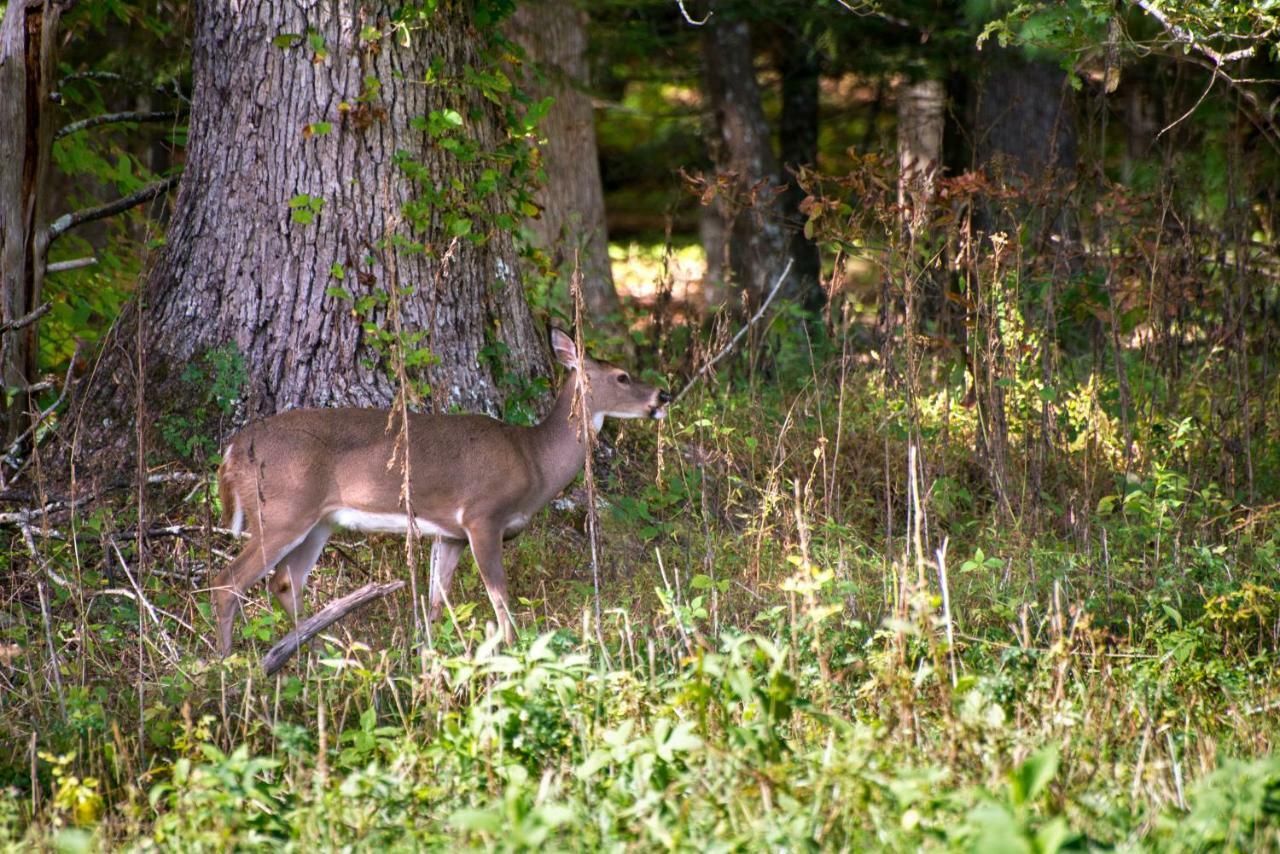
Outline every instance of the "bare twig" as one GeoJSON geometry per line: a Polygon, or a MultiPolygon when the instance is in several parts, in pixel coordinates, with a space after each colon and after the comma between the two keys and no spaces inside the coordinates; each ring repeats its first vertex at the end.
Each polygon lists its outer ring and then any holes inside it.
{"type": "Polygon", "coordinates": [[[93,256],[86,257],[55,262],[48,264],[45,269],[45,273],[53,273],[64,272],[91,266],[98,263],[98,259],[93,256]]]}
{"type": "Polygon", "coordinates": [[[700,378],[708,372],[722,359],[729,354],[750,329],[761,319],[788,276],[792,267],[793,259],[788,259],[785,267],[767,296],[756,312],[725,346],[722,350],[706,363],[693,376],[673,399],[671,405],[677,404],[700,378]]]}
{"type": "Polygon", "coordinates": [[[38,320],[51,310],[51,303],[46,302],[25,315],[13,321],[0,325],[0,334],[6,333],[24,328],[38,320]]]}
{"type": "Polygon", "coordinates": [[[193,483],[202,482],[207,479],[207,475],[202,473],[194,472],[177,471],[175,472],[164,472],[151,474],[146,477],[146,484],[151,485],[163,483],[193,483]]]}
{"type": "MultiPolygon", "coordinates": [[[[249,538],[249,532],[242,532],[238,534],[228,529],[215,526],[207,527],[200,525],[176,525],[172,525],[152,527],[141,534],[146,538],[183,538],[188,534],[195,534],[214,533],[241,539],[249,538]]],[[[117,532],[113,537],[118,540],[133,540],[139,538],[138,530],[117,532]]]]}
{"type": "Polygon", "coordinates": [[[48,245],[50,245],[69,230],[84,224],[121,213],[146,202],[172,189],[179,182],[181,175],[177,174],[143,188],[129,195],[102,205],[65,214],[53,222],[49,228],[48,245]]]}
{"type": "Polygon", "coordinates": [[[33,435],[40,425],[60,407],[64,401],[72,383],[73,373],[79,355],[80,347],[77,345],[71,358],[61,392],[55,402],[38,414],[29,427],[10,444],[3,459],[11,465],[16,465],[15,455],[27,438],[33,435]]]}
{"type": "Polygon", "coordinates": [[[846,0],[836,0],[839,4],[849,11],[860,17],[875,17],[898,26],[912,28],[911,22],[903,18],[886,14],[875,2],[864,2],[856,6],[846,0]]]}
{"type": "Polygon", "coordinates": [[[1200,96],[1193,105],[1186,110],[1182,115],[1163,128],[1156,134],[1155,138],[1158,139],[1190,117],[1200,106],[1205,100],[1214,87],[1221,75],[1220,70],[1215,67],[1212,71],[1208,84],[1200,96]]]}
{"type": "Polygon", "coordinates": [[[56,572],[46,559],[40,553],[36,546],[33,534],[33,529],[30,524],[22,523],[20,529],[23,542],[34,563],[38,565],[53,582],[64,589],[70,589],[72,585],[68,580],[56,572]]]}
{"type": "MultiPolygon", "coordinates": [[[[190,624],[175,614],[161,608],[152,606],[156,612],[172,620],[185,629],[212,651],[217,652],[216,648],[203,634],[199,632],[190,624]]],[[[102,596],[116,596],[129,599],[138,602],[138,596],[131,591],[121,588],[108,588],[93,592],[89,598],[93,599],[102,596]]],[[[155,574],[155,570],[150,571],[155,574]]]]}
{"type": "Polygon", "coordinates": [[[178,114],[174,111],[159,111],[153,112],[133,111],[102,114],[73,122],[56,131],[54,135],[54,140],[88,129],[106,124],[130,122],[136,123],[165,121],[175,119],[178,114]]]}
{"type": "Polygon", "coordinates": [[[84,503],[94,496],[85,496],[72,503],[60,500],[50,502],[39,508],[31,508],[10,512],[0,513],[0,525],[8,524],[27,525],[36,519],[57,512],[67,510],[76,505],[84,503]]]}
{"type": "Polygon", "coordinates": [[[948,655],[951,673],[952,688],[957,687],[958,681],[955,652],[955,643],[954,622],[951,607],[946,557],[949,540],[945,535],[940,547],[935,550],[935,555],[938,567],[944,620],[948,646],[948,655]]]}
{"type": "Polygon", "coordinates": [[[67,717],[66,704],[60,670],[60,662],[53,640],[51,625],[51,619],[42,581],[37,580],[37,590],[51,663],[59,706],[62,718],[65,722],[67,717]]]}
{"type": "Polygon", "coordinates": [[[167,650],[170,665],[176,663],[179,658],[176,646],[165,629],[155,609],[143,593],[140,587],[114,538],[110,542],[117,559],[137,598],[158,630],[167,650]]]}

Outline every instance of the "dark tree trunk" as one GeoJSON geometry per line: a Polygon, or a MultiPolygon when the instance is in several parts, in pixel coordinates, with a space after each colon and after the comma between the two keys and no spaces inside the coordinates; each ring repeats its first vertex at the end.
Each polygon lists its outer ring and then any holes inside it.
{"type": "Polygon", "coordinates": [[[509,27],[513,38],[524,48],[534,66],[526,84],[535,98],[551,97],[555,100],[541,127],[542,165],[548,178],[535,197],[542,214],[529,222],[540,244],[564,273],[571,272],[576,250],[583,278],[583,297],[590,318],[597,327],[616,326],[620,308],[610,267],[603,191],[596,140],[592,101],[588,92],[587,13],[571,0],[533,0],[519,5],[509,27]]]}
{"type": "MultiPolygon", "coordinates": [[[[34,5],[24,2],[9,2],[0,29],[0,319],[6,326],[25,317],[40,306],[48,233],[43,191],[50,165],[53,115],[49,98],[56,66],[57,31],[63,4],[56,2],[34,5]]],[[[0,368],[5,389],[24,389],[36,380],[38,343],[36,322],[0,334],[0,368]]],[[[8,404],[6,434],[11,442],[25,427],[30,395],[19,390],[8,404]]]]}
{"type": "Polygon", "coordinates": [[[792,272],[797,297],[808,311],[819,311],[824,304],[826,296],[821,284],[820,256],[817,245],[803,235],[803,226],[806,218],[798,209],[806,194],[794,178],[794,171],[800,167],[816,167],[818,154],[820,71],[816,51],[803,40],[784,33],[779,38],[777,67],[781,82],[780,151],[786,190],[780,201],[790,237],[790,252],[794,262],[792,272]]]}
{"type": "MultiPolygon", "coordinates": [[[[970,88],[969,133],[973,165],[1013,190],[1028,190],[1028,197],[1020,200],[993,199],[974,207],[974,229],[989,235],[1003,231],[1012,245],[1025,235],[1029,244],[1028,252],[1009,251],[1010,260],[1062,252],[1062,263],[1070,264],[1068,224],[1063,212],[1067,185],[1076,168],[1077,134],[1074,103],[1065,73],[1057,65],[1026,59],[1019,51],[990,46],[981,54],[983,64],[977,85],[970,88]],[[1048,239],[1055,231],[1065,239],[1054,242],[1048,239]],[[1048,187],[1055,192],[1041,194],[1048,187]]],[[[986,463],[993,488],[1005,513],[1014,516],[1021,496],[1010,490],[1009,437],[1004,390],[1012,360],[1003,340],[1002,300],[972,275],[967,292],[969,309],[964,328],[972,332],[965,353],[973,384],[970,396],[979,404],[980,422],[976,451],[986,463]]],[[[1053,302],[1052,283],[1045,308],[1051,315],[1053,302]]],[[[978,236],[985,253],[994,245],[978,236]]]]}
{"type": "Polygon", "coordinates": [[[1010,180],[1017,182],[1038,182],[1047,178],[1059,181],[1069,178],[1076,165],[1077,143],[1076,120],[1064,70],[1050,63],[1025,59],[1015,50],[989,46],[982,52],[986,60],[971,110],[974,164],[980,168],[1001,170],[1010,180]]]}
{"type": "Polygon", "coordinates": [[[384,337],[393,328],[388,293],[398,285],[402,327],[439,361],[418,360],[410,378],[431,383],[434,405],[495,412],[510,387],[546,371],[546,357],[518,281],[516,251],[500,219],[511,224],[503,188],[511,178],[502,159],[487,156],[506,141],[502,108],[483,97],[464,73],[482,62],[480,36],[464,5],[445,1],[425,19],[398,30],[394,23],[399,4],[202,0],[196,6],[193,54],[194,82],[187,161],[168,234],[141,286],[141,300],[115,326],[79,411],[86,432],[117,448],[125,445],[137,382],[144,382],[150,419],[193,397],[197,406],[212,378],[183,379],[184,368],[216,348],[234,345],[247,369],[247,416],[302,406],[387,406],[397,389],[384,337]],[[455,241],[450,263],[441,263],[451,239],[470,224],[470,237],[455,241]],[[415,244],[392,255],[383,242],[392,238],[415,244]],[[135,343],[140,342],[143,375],[137,377],[135,343]],[[472,143],[479,156],[465,156],[472,143]]]}
{"type": "MultiPolygon", "coordinates": [[[[714,202],[729,232],[729,261],[733,287],[745,292],[751,303],[758,303],[770,289],[786,263],[789,239],[781,196],[784,192],[755,73],[748,22],[733,18],[726,10],[714,14],[702,30],[703,69],[709,105],[714,115],[714,131],[711,137],[711,152],[721,186],[714,202]]],[[[782,296],[796,296],[796,281],[793,275],[782,296]]]]}

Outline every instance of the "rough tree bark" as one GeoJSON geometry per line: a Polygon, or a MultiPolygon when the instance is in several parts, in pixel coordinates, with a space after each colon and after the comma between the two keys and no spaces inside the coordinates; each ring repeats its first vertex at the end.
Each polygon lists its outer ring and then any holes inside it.
{"type": "Polygon", "coordinates": [[[620,307],[610,267],[603,189],[597,150],[592,102],[588,93],[587,12],[572,0],[532,0],[519,5],[509,24],[511,36],[523,47],[533,65],[526,84],[535,98],[551,97],[555,100],[540,128],[545,141],[540,147],[547,180],[535,196],[542,213],[529,224],[538,241],[561,270],[571,272],[576,250],[583,278],[583,296],[589,316],[597,327],[615,327],[620,307]]]}
{"type": "MultiPolygon", "coordinates": [[[[53,121],[50,98],[56,67],[56,39],[63,3],[30,3],[19,0],[8,4],[0,28],[0,318],[6,329],[0,342],[0,371],[6,389],[24,389],[35,381],[37,370],[37,323],[30,323],[17,330],[8,327],[40,307],[48,234],[43,189],[50,164],[53,121]]],[[[23,430],[30,396],[22,390],[14,394],[7,408],[7,436],[11,440],[23,430]]]]}
{"type": "Polygon", "coordinates": [[[494,412],[504,395],[503,380],[519,382],[547,371],[546,355],[521,291],[513,242],[496,220],[507,217],[501,161],[484,156],[506,139],[502,107],[483,97],[466,71],[480,64],[480,35],[466,3],[441,2],[437,10],[419,17],[390,2],[357,4],[274,0],[198,0],[195,13],[192,102],[187,162],[166,240],[149,267],[138,304],[124,315],[109,338],[77,414],[91,445],[128,448],[136,385],[144,381],[147,406],[154,411],[201,392],[183,387],[182,369],[213,349],[234,344],[248,372],[247,416],[302,406],[386,406],[397,387],[376,333],[391,329],[388,291],[398,284],[402,323],[439,361],[415,368],[432,384],[435,404],[494,412]],[[452,234],[464,230],[463,212],[474,237],[455,242],[451,263],[440,263],[452,234]],[[480,157],[455,156],[443,141],[477,145],[480,157]],[[381,246],[392,235],[418,245],[392,254],[381,246]]]}
{"type": "MultiPolygon", "coordinates": [[[[784,192],[755,73],[748,22],[718,8],[702,30],[702,61],[707,97],[714,119],[710,141],[711,153],[722,187],[714,202],[729,235],[729,263],[735,288],[745,292],[752,304],[760,302],[786,264],[789,242],[781,196],[784,192]]],[[[709,282],[709,302],[727,295],[719,283],[709,282]]],[[[796,280],[791,277],[780,296],[795,298],[797,294],[796,280]]],[[[708,246],[708,256],[717,250],[708,246]]]]}

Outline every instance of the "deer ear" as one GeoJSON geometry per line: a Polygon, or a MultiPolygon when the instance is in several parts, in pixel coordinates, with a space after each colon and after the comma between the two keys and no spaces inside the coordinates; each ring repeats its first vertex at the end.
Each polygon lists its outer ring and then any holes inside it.
{"type": "Polygon", "coordinates": [[[576,346],[572,337],[560,329],[553,327],[550,332],[551,345],[556,359],[560,364],[569,369],[577,369],[580,365],[576,346]]]}

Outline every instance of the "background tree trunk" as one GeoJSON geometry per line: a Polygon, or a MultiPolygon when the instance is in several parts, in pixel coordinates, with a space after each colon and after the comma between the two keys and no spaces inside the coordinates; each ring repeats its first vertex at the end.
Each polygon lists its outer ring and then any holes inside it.
{"type": "Polygon", "coordinates": [[[512,36],[525,50],[534,66],[526,84],[535,98],[554,97],[554,102],[540,128],[545,141],[540,147],[547,180],[535,196],[542,214],[528,222],[540,244],[565,274],[571,273],[576,249],[583,277],[583,296],[589,316],[599,330],[621,331],[618,320],[620,308],[610,266],[603,190],[597,150],[592,100],[586,89],[589,85],[587,13],[571,0],[532,0],[519,4],[508,26],[512,36]]]}
{"type": "MultiPolygon", "coordinates": [[[[728,11],[718,11],[702,29],[703,69],[709,104],[714,116],[711,152],[721,185],[715,203],[729,231],[729,258],[735,288],[746,292],[753,304],[763,298],[786,263],[789,240],[781,196],[784,189],[780,182],[778,164],[773,150],[770,129],[761,106],[760,92],[755,73],[748,22],[733,18],[728,11]]],[[[797,294],[796,279],[792,277],[781,295],[793,297],[797,294]]]]}
{"type": "MultiPolygon", "coordinates": [[[[911,252],[921,262],[935,250],[933,246],[916,244],[917,237],[927,231],[943,161],[946,114],[946,88],[943,80],[926,78],[902,83],[896,90],[897,109],[898,203],[901,212],[903,233],[911,252]]],[[[964,330],[953,328],[947,291],[951,274],[947,263],[928,265],[923,274],[906,286],[916,292],[909,297],[913,300],[913,320],[941,339],[961,338],[964,330]]]]}
{"type": "MultiPolygon", "coordinates": [[[[53,118],[49,98],[54,82],[58,26],[63,4],[55,2],[31,6],[25,2],[11,2],[6,8],[0,30],[0,152],[0,321],[10,325],[40,307],[48,234],[43,191],[50,165],[53,118]]],[[[0,370],[6,390],[24,389],[36,380],[38,351],[37,322],[4,333],[0,342],[0,370]]],[[[25,428],[30,394],[18,390],[7,405],[6,434],[10,442],[25,428]]]]}
{"type": "Polygon", "coordinates": [[[819,311],[827,298],[820,281],[821,270],[819,251],[815,243],[804,236],[803,228],[806,217],[798,208],[807,195],[795,180],[791,170],[803,166],[816,167],[818,156],[820,70],[816,50],[805,40],[784,29],[779,35],[777,66],[781,84],[780,151],[783,171],[781,177],[786,186],[781,202],[790,241],[790,253],[794,261],[792,272],[797,297],[808,311],[819,311]]]}
{"type": "Polygon", "coordinates": [[[387,294],[393,286],[413,289],[399,298],[402,323],[438,361],[411,369],[414,377],[431,382],[435,405],[494,412],[511,388],[549,369],[518,279],[516,249],[498,218],[511,219],[503,196],[505,162],[485,156],[506,140],[502,108],[484,97],[463,72],[482,61],[475,22],[449,2],[405,31],[391,23],[398,6],[389,2],[358,7],[320,2],[200,0],[195,15],[192,104],[187,162],[166,242],[153,259],[136,306],[126,312],[109,338],[80,412],[88,432],[123,447],[137,383],[146,382],[146,400],[199,407],[212,378],[184,379],[183,370],[212,349],[234,344],[248,373],[247,415],[262,415],[297,406],[386,406],[396,390],[383,335],[392,328],[387,294]],[[417,242],[391,259],[381,246],[392,236],[417,242]],[[470,226],[470,237],[455,242],[451,263],[441,265],[451,235],[470,226]],[[474,143],[479,157],[455,156],[440,142],[448,137],[454,148],[474,143]]]}
{"type": "MultiPolygon", "coordinates": [[[[989,46],[982,53],[983,64],[976,86],[970,89],[969,115],[972,164],[1009,188],[1034,194],[1052,186],[1054,198],[1065,203],[1067,182],[1074,177],[1077,153],[1076,114],[1065,72],[1053,64],[1027,59],[1019,50],[989,46]]],[[[1009,298],[1016,297],[1016,289],[1003,282],[983,282],[971,275],[966,292],[968,303],[966,360],[973,384],[969,398],[977,400],[980,428],[976,436],[978,458],[985,462],[991,484],[1007,516],[1016,515],[1023,496],[1011,490],[1009,421],[1004,387],[1012,372],[1012,357],[1005,345],[1003,316],[1009,298]]],[[[1060,207],[992,198],[976,206],[973,218],[977,239],[1003,231],[1013,246],[1023,243],[1027,252],[1010,251],[1010,258],[1047,256],[1059,252],[1063,265],[1071,265],[1069,225],[1060,207]],[[1064,238],[1055,242],[1048,239],[1055,232],[1064,238]]],[[[1045,308],[1051,315],[1054,302],[1051,288],[1045,308]]]]}
{"type": "Polygon", "coordinates": [[[934,199],[937,177],[942,163],[946,97],[944,81],[936,79],[923,79],[902,84],[897,91],[897,137],[899,169],[898,202],[908,220],[924,218],[934,199]]]}
{"type": "Polygon", "coordinates": [[[985,59],[971,111],[974,164],[980,168],[1003,167],[1011,179],[1036,182],[1048,176],[1062,181],[1074,170],[1077,152],[1076,120],[1071,105],[1065,71],[1053,64],[1025,59],[1017,50],[989,45],[982,52],[985,59]]]}

